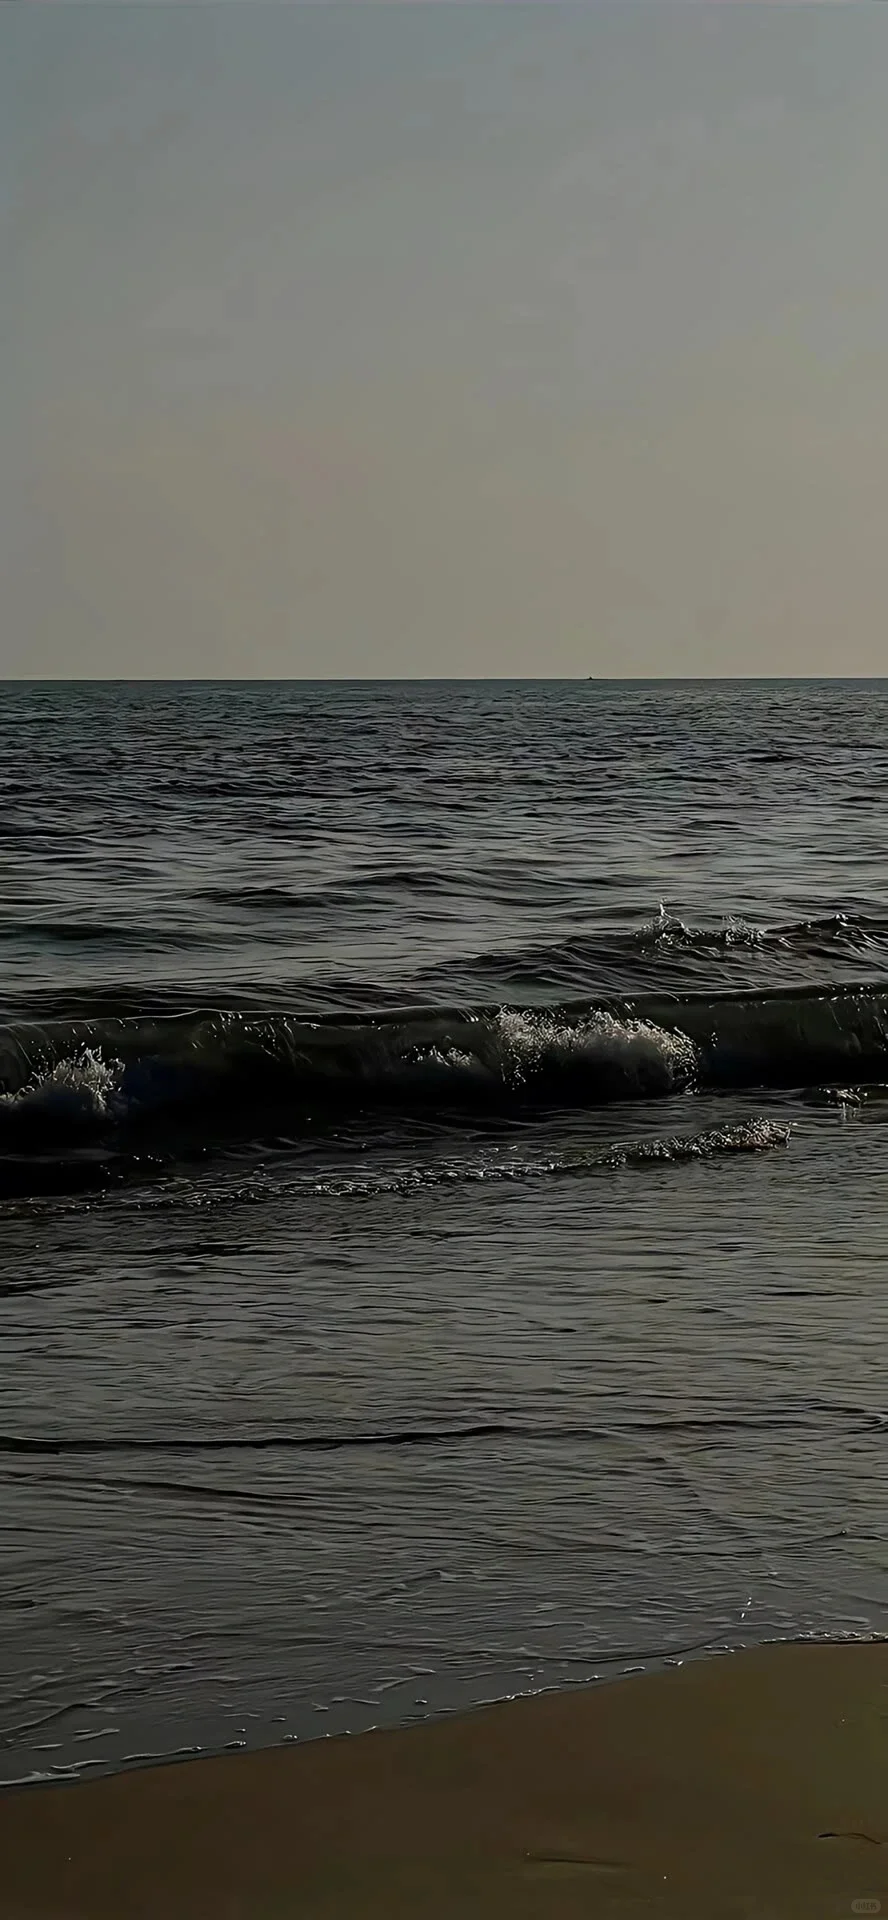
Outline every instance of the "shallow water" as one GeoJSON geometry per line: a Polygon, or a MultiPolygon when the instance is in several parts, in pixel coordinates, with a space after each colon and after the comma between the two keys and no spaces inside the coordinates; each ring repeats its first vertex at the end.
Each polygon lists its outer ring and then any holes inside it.
{"type": "Polygon", "coordinates": [[[776,1634],[886,1631],[885,1178],[888,1159],[888,913],[880,800],[888,755],[888,684],[577,685],[0,688],[0,1779],[13,1780],[118,1764],[126,1758],[354,1728],[776,1634]]]}

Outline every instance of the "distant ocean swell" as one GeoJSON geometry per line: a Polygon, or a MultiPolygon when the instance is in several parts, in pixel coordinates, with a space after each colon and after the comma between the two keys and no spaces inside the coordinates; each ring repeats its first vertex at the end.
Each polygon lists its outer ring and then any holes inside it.
{"type": "MultiPolygon", "coordinates": [[[[661,904],[658,914],[635,928],[568,934],[557,941],[511,950],[492,951],[473,958],[470,966],[479,977],[511,978],[514,984],[604,978],[628,970],[665,970],[672,986],[674,976],[686,975],[688,991],[698,987],[700,968],[725,967],[732,961],[777,967],[820,963],[827,970],[839,961],[881,963],[888,953],[888,921],[882,916],[838,912],[797,921],[763,925],[732,915],[713,925],[688,924],[661,904]]],[[[451,969],[459,972],[467,963],[458,959],[451,969]]]]}
{"type": "Polygon", "coordinates": [[[888,1076],[888,990],[860,987],[819,991],[639,998],[632,1003],[452,1012],[437,1010],[337,1020],[220,1012],[53,1023],[16,1022],[0,1028],[0,1151],[24,1153],[140,1129],[151,1133],[169,1117],[206,1122],[208,1128],[251,1125],[259,1115],[365,1112],[377,1108],[433,1113],[484,1107],[513,1109],[539,1105],[591,1107],[616,1100],[665,1096],[685,1088],[814,1087],[836,1078],[849,1087],[888,1076]]]}
{"type": "MultiPolygon", "coordinates": [[[[141,1017],[149,1002],[155,1016],[176,1014],[210,1003],[245,1014],[273,1011],[303,1020],[398,1014],[404,1006],[535,1006],[544,1010],[570,1002],[604,1006],[642,997],[821,989],[884,977],[888,966],[888,917],[838,912],[798,921],[763,924],[732,916],[706,924],[688,923],[661,907],[657,915],[629,927],[580,925],[545,936],[423,959],[423,939],[401,941],[398,956],[377,970],[371,957],[351,975],[343,965],[347,942],[335,961],[310,963],[311,944],[328,906],[345,911],[350,893],[301,895],[274,888],[244,887],[211,896],[229,917],[202,927],[198,901],[193,923],[164,927],[162,915],[124,921],[52,918],[8,919],[0,928],[6,997],[0,1000],[0,1019],[58,1023],[141,1017]],[[259,941],[263,976],[216,971],[219,954],[228,955],[244,935],[259,941]],[[116,967],[125,950],[134,968],[124,984],[116,967]],[[103,951],[116,954],[113,973],[103,972],[103,951]],[[189,966],[188,984],[176,976],[184,961],[189,966]],[[299,930],[304,923],[308,938],[302,951],[299,930]]],[[[407,887],[400,908],[409,924],[412,890],[407,887]]]]}

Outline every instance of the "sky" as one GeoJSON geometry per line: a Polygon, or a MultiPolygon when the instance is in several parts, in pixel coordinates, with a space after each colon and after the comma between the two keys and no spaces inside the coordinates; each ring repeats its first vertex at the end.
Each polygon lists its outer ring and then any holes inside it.
{"type": "Polygon", "coordinates": [[[888,114],[884,113],[888,9],[743,5],[442,5],[88,4],[0,6],[0,674],[18,677],[388,677],[882,673],[888,669],[888,114]]]}

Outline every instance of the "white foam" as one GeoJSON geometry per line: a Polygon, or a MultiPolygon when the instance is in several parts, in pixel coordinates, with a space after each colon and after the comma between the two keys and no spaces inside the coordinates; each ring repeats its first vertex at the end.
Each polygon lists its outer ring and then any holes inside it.
{"type": "Polygon", "coordinates": [[[601,1008],[579,1023],[568,1024],[553,1016],[504,1009],[497,1021],[513,1083],[520,1084],[530,1074],[541,1069],[567,1068],[574,1071],[587,1065],[591,1072],[614,1074],[625,1080],[627,1093],[640,1086],[647,1091],[667,1091],[687,1084],[696,1074],[699,1056],[692,1040],[680,1030],[668,1030],[644,1019],[620,1018],[601,1008]]]}
{"type": "Polygon", "coordinates": [[[16,1092],[0,1096],[0,1114],[36,1124],[44,1120],[74,1130],[90,1127],[120,1116],[126,1106],[119,1087],[123,1069],[120,1060],[106,1061],[99,1050],[84,1047],[75,1054],[59,1060],[43,1074],[37,1074],[16,1092]]]}

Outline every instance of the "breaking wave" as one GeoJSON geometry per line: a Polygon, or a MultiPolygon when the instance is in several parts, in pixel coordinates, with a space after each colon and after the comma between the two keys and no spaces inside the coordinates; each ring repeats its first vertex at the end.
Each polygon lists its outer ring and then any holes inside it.
{"type": "Polygon", "coordinates": [[[134,1129],[153,1132],[175,1116],[208,1133],[286,1114],[291,1123],[329,1111],[363,1113],[382,1108],[427,1112],[541,1106],[592,1107],[611,1101],[666,1096],[686,1088],[814,1087],[833,1079],[849,1089],[888,1075],[888,990],[861,987],[820,991],[655,998],[544,1009],[438,1010],[312,1021],[282,1014],[248,1015],[233,1011],[38,1024],[20,1021],[0,1028],[0,1152],[35,1152],[61,1142],[118,1136],[134,1129]]]}

